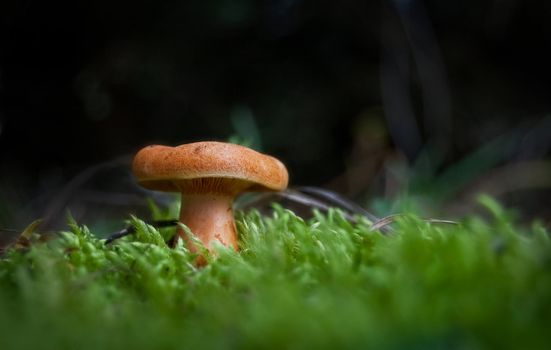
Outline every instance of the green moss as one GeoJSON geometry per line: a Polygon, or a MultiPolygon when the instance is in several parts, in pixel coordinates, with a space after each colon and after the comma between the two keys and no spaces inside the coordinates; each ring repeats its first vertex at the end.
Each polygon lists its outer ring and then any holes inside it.
{"type": "Polygon", "coordinates": [[[489,221],[471,217],[458,226],[433,225],[412,216],[400,218],[395,233],[386,236],[370,230],[367,220],[352,225],[336,210],[306,221],[279,207],[269,219],[254,212],[239,215],[240,253],[220,247],[219,258],[199,270],[193,264],[193,256],[182,244],[173,249],[167,247],[158,231],[135,218],[131,220],[138,233],[107,246],[85,227],[70,221],[70,231],[60,233],[59,237],[46,243],[35,242],[28,251],[10,250],[0,261],[0,339],[3,349],[27,348],[54,349],[66,348],[93,349],[181,348],[260,347],[278,348],[313,347],[439,348],[446,347],[544,348],[551,328],[551,244],[548,233],[538,225],[526,232],[514,226],[506,212],[490,200],[485,199],[495,218],[489,221]]]}

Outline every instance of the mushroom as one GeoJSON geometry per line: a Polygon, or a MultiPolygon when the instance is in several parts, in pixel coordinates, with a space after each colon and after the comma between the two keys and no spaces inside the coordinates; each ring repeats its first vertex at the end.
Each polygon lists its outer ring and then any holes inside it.
{"type": "MultiPolygon", "coordinates": [[[[133,172],[140,185],[149,189],[170,192],[181,192],[180,222],[185,224],[209,251],[213,251],[213,244],[216,240],[225,246],[238,250],[236,229],[233,214],[232,203],[236,196],[245,191],[277,191],[285,189],[288,183],[288,175],[286,167],[278,160],[243,146],[218,142],[197,142],[173,147],[154,145],[143,148],[136,155],[133,162],[133,172]]],[[[198,252],[197,248],[180,228],[174,244],[180,236],[184,239],[191,251],[198,252]]]]}

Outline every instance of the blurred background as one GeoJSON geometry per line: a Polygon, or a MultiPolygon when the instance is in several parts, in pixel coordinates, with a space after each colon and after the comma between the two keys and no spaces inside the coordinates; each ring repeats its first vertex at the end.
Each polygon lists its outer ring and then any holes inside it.
{"type": "Polygon", "coordinates": [[[0,227],[22,229],[32,219],[43,217],[50,228],[64,223],[66,207],[80,220],[92,226],[105,221],[127,218],[129,213],[146,214],[148,195],[165,205],[168,198],[143,191],[133,183],[129,165],[133,154],[143,146],[155,143],[174,145],[200,140],[233,140],[278,157],[289,167],[292,185],[319,186],[339,193],[380,216],[408,210],[425,215],[457,218],[474,211],[476,194],[484,192],[515,208],[520,219],[528,222],[536,218],[551,223],[551,1],[496,0],[447,2],[432,0],[331,1],[309,0],[118,1],[68,2],[25,0],[7,0],[0,3],[0,227]]]}

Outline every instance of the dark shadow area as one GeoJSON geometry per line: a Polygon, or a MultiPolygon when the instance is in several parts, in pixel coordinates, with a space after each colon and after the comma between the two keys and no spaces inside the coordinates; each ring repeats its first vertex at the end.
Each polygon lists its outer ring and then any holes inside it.
{"type": "Polygon", "coordinates": [[[477,193],[486,192],[519,209],[519,215],[528,221],[538,217],[551,222],[551,164],[549,160],[551,141],[551,5],[548,1],[345,1],[265,0],[68,2],[12,1],[0,3],[0,227],[20,229],[33,218],[52,216],[57,226],[68,206],[77,217],[91,221],[127,217],[128,213],[147,214],[146,193],[134,185],[129,166],[132,155],[144,145],[156,143],[174,145],[200,140],[238,140],[281,159],[289,168],[292,186],[322,186],[347,196],[380,215],[407,210],[456,218],[470,211],[477,193]]]}

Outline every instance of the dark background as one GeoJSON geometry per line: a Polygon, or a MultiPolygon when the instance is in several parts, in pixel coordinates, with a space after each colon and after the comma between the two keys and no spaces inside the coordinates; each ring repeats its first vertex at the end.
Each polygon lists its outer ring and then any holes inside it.
{"type": "Polygon", "coordinates": [[[129,157],[145,144],[158,143],[174,145],[199,140],[238,140],[280,158],[288,165],[294,185],[323,186],[348,196],[382,215],[410,208],[428,214],[459,216],[470,211],[475,193],[486,192],[519,210],[521,218],[550,220],[551,77],[551,3],[547,1],[322,1],[304,0],[128,1],[11,1],[0,4],[0,225],[17,228],[34,217],[57,215],[67,206],[79,212],[84,203],[96,203],[96,211],[115,205],[118,216],[143,199],[129,176],[129,157]]]}

